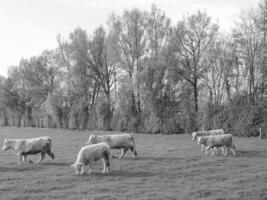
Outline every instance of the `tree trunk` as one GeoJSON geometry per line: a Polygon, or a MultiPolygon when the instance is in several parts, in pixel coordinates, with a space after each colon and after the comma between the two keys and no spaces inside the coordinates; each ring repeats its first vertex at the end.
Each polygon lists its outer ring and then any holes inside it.
{"type": "Polygon", "coordinates": [[[227,80],[225,81],[226,85],[226,91],[228,99],[231,103],[232,100],[231,99],[230,87],[229,80],[227,80]]]}
{"type": "Polygon", "coordinates": [[[198,93],[197,82],[195,79],[193,87],[194,89],[194,96],[195,110],[196,115],[198,112],[198,93]]]}
{"type": "Polygon", "coordinates": [[[135,98],[134,91],[132,91],[131,99],[132,103],[131,107],[133,115],[136,117],[137,113],[136,105],[135,100],[135,98]]]}
{"type": "Polygon", "coordinates": [[[111,105],[110,93],[109,88],[107,92],[106,91],[107,105],[107,112],[105,116],[104,117],[104,126],[105,130],[109,130],[108,131],[112,130],[111,127],[111,120],[112,116],[111,105]]]}

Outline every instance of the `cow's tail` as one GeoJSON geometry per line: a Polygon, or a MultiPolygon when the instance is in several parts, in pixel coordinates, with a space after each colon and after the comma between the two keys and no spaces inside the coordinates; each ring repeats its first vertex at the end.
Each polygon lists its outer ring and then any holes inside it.
{"type": "Polygon", "coordinates": [[[48,145],[47,154],[53,159],[55,159],[55,155],[52,151],[51,148],[52,150],[52,142],[51,138],[48,138],[48,145]]]}
{"type": "Polygon", "coordinates": [[[236,147],[234,143],[233,142],[233,137],[232,139],[231,147],[232,149],[231,150],[234,156],[236,156],[237,152],[236,154],[236,147]]]}
{"type": "Polygon", "coordinates": [[[52,147],[52,142],[51,138],[48,138],[48,143],[49,141],[50,150],[52,147]]]}
{"type": "Polygon", "coordinates": [[[130,149],[133,153],[135,157],[138,155],[136,149],[136,147],[133,136],[132,134],[131,137],[132,143],[133,145],[130,149]]]}
{"type": "Polygon", "coordinates": [[[106,150],[103,152],[103,155],[106,165],[108,171],[110,171],[110,151],[106,150]]]}

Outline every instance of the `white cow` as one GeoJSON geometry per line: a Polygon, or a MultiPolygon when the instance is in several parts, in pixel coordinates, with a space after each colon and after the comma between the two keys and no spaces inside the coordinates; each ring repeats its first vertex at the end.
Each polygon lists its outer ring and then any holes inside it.
{"type": "Polygon", "coordinates": [[[2,149],[3,150],[7,150],[11,149],[14,153],[18,155],[19,159],[19,164],[23,163],[22,162],[22,157],[24,162],[27,162],[27,155],[41,153],[40,160],[36,163],[38,164],[44,159],[46,152],[53,160],[55,157],[54,153],[51,152],[52,144],[51,138],[47,136],[43,136],[43,137],[34,138],[30,139],[4,139],[4,143],[2,149]]]}
{"type": "Polygon", "coordinates": [[[88,165],[89,165],[89,175],[92,171],[92,164],[97,161],[97,160],[102,159],[104,168],[103,169],[103,173],[107,173],[110,172],[110,148],[108,144],[106,143],[98,143],[100,144],[87,145],[82,147],[79,152],[75,163],[71,165],[75,170],[77,175],[78,174],[84,174],[85,166],[88,165]]]}
{"type": "Polygon", "coordinates": [[[234,143],[233,145],[233,141],[232,134],[225,134],[223,135],[212,135],[208,136],[198,137],[198,144],[206,146],[206,155],[208,154],[208,150],[213,148],[216,147],[216,148],[225,147],[225,152],[224,154],[225,156],[228,155],[228,149],[230,149],[232,151],[233,155],[236,155],[236,149],[234,143]]]}
{"type": "MultiPolygon", "coordinates": [[[[197,131],[192,133],[192,141],[198,140],[196,139],[199,137],[204,136],[215,135],[219,135],[224,134],[224,130],[222,129],[214,129],[216,130],[202,131],[197,131]]],[[[204,145],[202,145],[201,147],[201,151],[202,153],[204,149],[204,145]]]]}
{"type": "Polygon", "coordinates": [[[111,149],[122,149],[121,156],[120,154],[119,158],[122,158],[128,150],[129,148],[133,153],[134,157],[138,156],[137,155],[137,153],[134,140],[133,137],[133,135],[129,134],[113,134],[111,135],[103,135],[99,136],[91,135],[90,136],[88,140],[87,145],[91,144],[95,144],[103,142],[105,142],[109,145],[111,149]]]}

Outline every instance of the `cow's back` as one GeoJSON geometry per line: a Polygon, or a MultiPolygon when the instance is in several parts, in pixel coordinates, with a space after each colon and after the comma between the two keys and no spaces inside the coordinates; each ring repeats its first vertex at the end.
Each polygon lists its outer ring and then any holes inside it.
{"type": "Polygon", "coordinates": [[[24,153],[30,154],[34,154],[39,153],[45,149],[50,148],[51,148],[51,139],[48,137],[41,137],[39,138],[35,138],[22,140],[21,143],[21,148],[24,153]]]}
{"type": "Polygon", "coordinates": [[[133,138],[132,135],[126,134],[116,134],[112,135],[109,135],[97,136],[102,138],[101,141],[102,142],[107,142],[105,143],[109,144],[110,148],[121,148],[129,146],[133,146],[133,140],[132,142],[133,138]]]}

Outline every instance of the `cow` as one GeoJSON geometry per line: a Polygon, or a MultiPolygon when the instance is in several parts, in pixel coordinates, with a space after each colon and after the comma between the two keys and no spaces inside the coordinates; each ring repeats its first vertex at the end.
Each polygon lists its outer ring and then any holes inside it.
{"type": "Polygon", "coordinates": [[[87,145],[101,143],[101,142],[105,142],[109,145],[111,149],[122,149],[122,151],[119,157],[121,159],[125,154],[128,150],[129,148],[131,152],[132,152],[134,157],[137,157],[137,153],[134,140],[132,134],[118,134],[106,135],[96,136],[92,134],[89,138],[87,143],[86,143],[87,145]]]}
{"type": "Polygon", "coordinates": [[[27,162],[27,155],[42,153],[41,154],[40,158],[37,163],[38,165],[44,158],[46,153],[47,154],[53,159],[55,158],[55,154],[51,151],[52,145],[51,137],[45,136],[41,137],[28,139],[9,139],[5,138],[4,141],[2,149],[3,150],[5,151],[10,149],[11,150],[18,156],[19,160],[19,165],[21,165],[22,161],[27,162]]]}
{"type": "MultiPolygon", "coordinates": [[[[198,140],[197,139],[198,137],[203,136],[215,135],[219,135],[224,134],[224,130],[222,129],[214,129],[216,130],[202,131],[197,131],[192,133],[192,141],[198,140]]],[[[204,150],[204,145],[202,145],[201,148],[201,152],[205,151],[204,150]]]]}
{"type": "Polygon", "coordinates": [[[208,154],[208,150],[214,148],[214,147],[218,148],[225,147],[225,149],[224,156],[228,155],[228,150],[229,148],[235,157],[236,153],[236,149],[234,143],[233,145],[233,141],[232,134],[225,134],[223,135],[212,135],[208,136],[198,137],[198,144],[206,146],[206,155],[208,154]]]}
{"type": "Polygon", "coordinates": [[[85,166],[89,165],[89,174],[91,174],[92,170],[92,164],[100,159],[102,159],[103,163],[103,173],[107,173],[110,172],[110,148],[108,144],[106,143],[98,143],[100,144],[95,144],[83,146],[80,150],[79,152],[75,163],[71,165],[75,170],[77,175],[81,175],[84,174],[85,168],[85,166]]]}

